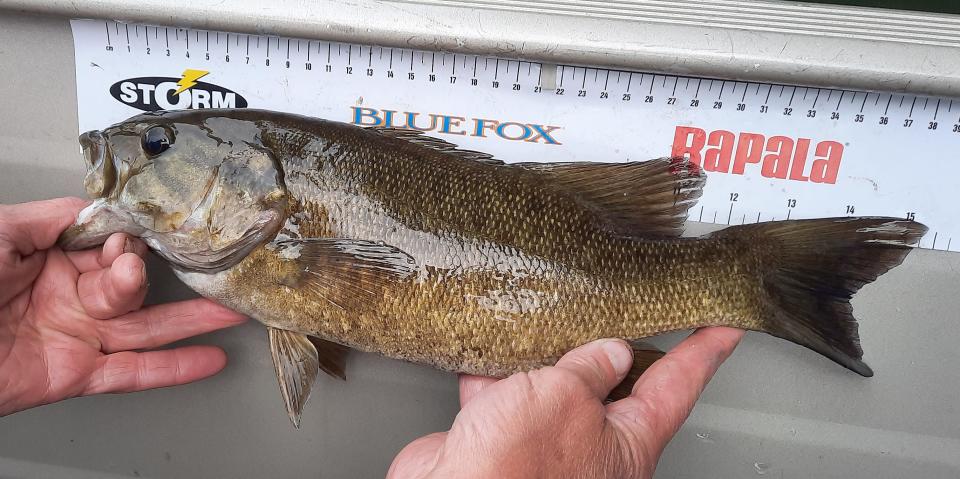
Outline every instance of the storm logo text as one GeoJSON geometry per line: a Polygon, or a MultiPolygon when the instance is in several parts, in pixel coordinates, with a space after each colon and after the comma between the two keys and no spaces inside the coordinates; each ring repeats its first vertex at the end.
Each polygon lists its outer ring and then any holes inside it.
{"type": "Polygon", "coordinates": [[[245,108],[248,102],[238,93],[217,85],[196,80],[206,75],[207,71],[187,69],[180,78],[166,77],[138,77],[118,81],[111,86],[110,93],[118,101],[143,111],[214,108],[245,108]]]}

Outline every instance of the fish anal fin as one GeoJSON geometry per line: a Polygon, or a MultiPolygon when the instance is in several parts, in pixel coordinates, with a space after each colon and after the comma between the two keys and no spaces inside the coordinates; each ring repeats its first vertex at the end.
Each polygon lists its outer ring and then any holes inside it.
{"type": "Polygon", "coordinates": [[[607,401],[610,402],[628,397],[632,392],[633,387],[642,374],[656,361],[663,357],[666,354],[661,350],[650,344],[641,342],[635,342],[631,344],[633,351],[633,365],[623,381],[614,388],[608,396],[607,401]]]}
{"type": "Polygon", "coordinates": [[[565,163],[519,163],[508,165],[540,173],[593,208],[597,215],[605,219],[610,229],[621,234],[638,237],[678,237],[682,235],[688,211],[702,194],[706,179],[701,167],[683,157],[673,157],[640,162],[612,163],[579,162],[565,163]]]}
{"type": "Polygon", "coordinates": [[[414,261],[410,256],[393,246],[375,242],[350,239],[331,238],[276,241],[269,246],[279,263],[287,266],[277,280],[293,290],[308,291],[317,298],[338,309],[348,312],[355,312],[367,307],[373,302],[381,299],[385,293],[397,283],[411,276],[414,270],[414,261]]]}
{"type": "Polygon", "coordinates": [[[276,328],[268,327],[271,354],[274,363],[280,389],[288,415],[295,428],[299,429],[302,410],[310,395],[311,389],[318,375],[320,368],[320,363],[317,349],[306,335],[276,328]]]}
{"type": "Polygon", "coordinates": [[[346,380],[345,369],[345,360],[350,348],[340,344],[311,336],[307,337],[316,349],[318,354],[319,368],[330,376],[338,378],[342,380],[346,380]]]}

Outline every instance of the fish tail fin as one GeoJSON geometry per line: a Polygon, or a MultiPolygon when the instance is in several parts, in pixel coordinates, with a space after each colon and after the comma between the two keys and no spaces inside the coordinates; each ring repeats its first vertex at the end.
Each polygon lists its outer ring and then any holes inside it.
{"type": "Polygon", "coordinates": [[[765,244],[771,246],[762,265],[762,284],[766,294],[762,301],[762,327],[765,332],[812,349],[867,378],[874,374],[862,360],[863,353],[859,343],[858,326],[853,314],[850,300],[855,292],[901,262],[928,229],[915,221],[877,217],[860,218],[836,218],[782,221],[732,227],[722,231],[721,235],[734,235],[748,240],[748,244],[765,244]]]}

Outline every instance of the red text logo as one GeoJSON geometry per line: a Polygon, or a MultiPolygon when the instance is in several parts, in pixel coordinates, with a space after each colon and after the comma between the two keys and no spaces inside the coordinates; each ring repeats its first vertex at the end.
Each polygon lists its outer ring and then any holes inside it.
{"type": "Polygon", "coordinates": [[[672,149],[672,156],[686,156],[709,172],[718,172],[742,175],[749,169],[759,168],[762,177],[831,184],[836,182],[844,148],[841,142],[826,140],[817,142],[813,148],[812,161],[808,161],[811,149],[811,140],[807,138],[793,138],[779,135],[767,137],[761,134],[744,132],[737,134],[726,130],[706,131],[697,127],[677,126],[672,149]]]}

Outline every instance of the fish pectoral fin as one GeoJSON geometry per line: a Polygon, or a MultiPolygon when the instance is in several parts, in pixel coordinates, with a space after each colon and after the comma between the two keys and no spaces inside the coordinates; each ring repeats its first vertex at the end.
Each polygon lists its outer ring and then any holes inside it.
{"type": "Polygon", "coordinates": [[[344,380],[346,380],[345,369],[345,363],[346,357],[350,349],[340,344],[315,337],[309,336],[308,338],[316,348],[320,369],[331,376],[344,380]]]}
{"type": "Polygon", "coordinates": [[[595,210],[596,214],[608,221],[608,228],[617,233],[637,237],[681,237],[688,211],[702,194],[706,178],[701,168],[687,158],[677,157],[638,162],[614,163],[576,162],[560,163],[516,163],[507,166],[522,168],[539,173],[548,178],[595,210]]]}
{"type": "Polygon", "coordinates": [[[307,335],[271,327],[268,327],[271,352],[277,375],[280,389],[289,417],[295,428],[299,429],[301,415],[303,408],[309,397],[312,386],[316,379],[321,366],[318,351],[307,335]]]}
{"type": "Polygon", "coordinates": [[[631,393],[634,385],[643,373],[657,360],[663,357],[666,353],[652,345],[642,342],[632,342],[631,346],[633,350],[633,365],[623,381],[614,388],[608,396],[607,401],[610,402],[628,397],[631,393]]]}
{"type": "Polygon", "coordinates": [[[413,274],[415,263],[411,257],[396,247],[380,243],[354,239],[328,238],[277,241],[271,244],[279,264],[294,266],[285,270],[278,279],[283,285],[295,290],[310,291],[318,298],[336,308],[346,312],[355,312],[382,298],[384,293],[399,282],[413,274]]]}

